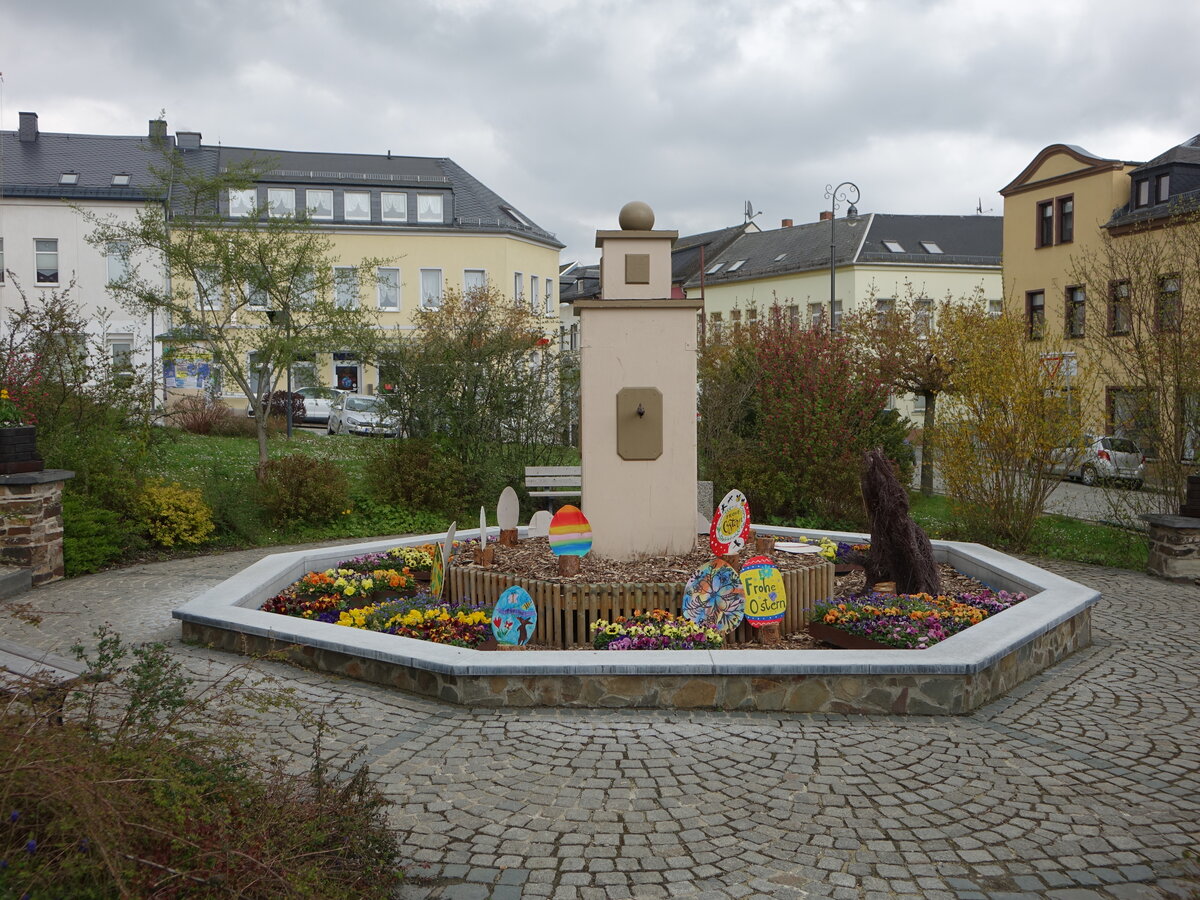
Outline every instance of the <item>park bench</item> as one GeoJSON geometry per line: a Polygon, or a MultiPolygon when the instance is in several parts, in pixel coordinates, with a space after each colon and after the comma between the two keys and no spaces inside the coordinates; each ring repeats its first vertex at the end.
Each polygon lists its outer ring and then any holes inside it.
{"type": "Polygon", "coordinates": [[[545,500],[548,507],[558,500],[573,500],[581,498],[581,466],[532,466],[525,468],[525,485],[530,497],[545,500]]]}
{"type": "Polygon", "coordinates": [[[86,679],[87,667],[75,661],[41,650],[0,639],[0,696],[27,700],[35,710],[44,709],[55,724],[62,724],[63,706],[70,690],[86,679]]]}

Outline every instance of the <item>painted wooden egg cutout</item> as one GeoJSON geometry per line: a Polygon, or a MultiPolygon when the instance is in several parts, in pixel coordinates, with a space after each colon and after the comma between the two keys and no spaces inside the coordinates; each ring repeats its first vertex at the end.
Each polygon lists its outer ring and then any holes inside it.
{"type": "Polygon", "coordinates": [[[513,646],[526,645],[534,633],[537,621],[537,611],[533,600],[526,590],[518,586],[508,587],[500,596],[493,609],[491,624],[493,634],[498,644],[513,646]]]}
{"type": "Polygon", "coordinates": [[[787,607],[787,597],[782,575],[769,557],[755,556],[746,561],[740,572],[740,579],[745,596],[745,618],[754,628],[782,621],[787,607]]]}
{"type": "Polygon", "coordinates": [[[745,610],[745,596],[737,570],[721,560],[713,560],[700,567],[686,584],[682,607],[682,615],[694,624],[724,633],[731,631],[741,623],[745,610]]]}
{"type": "Polygon", "coordinates": [[[430,574],[430,595],[435,598],[440,598],[443,592],[445,576],[445,563],[442,548],[436,548],[432,555],[432,562],[430,574]]]}
{"type": "Polygon", "coordinates": [[[739,490],[731,490],[723,499],[714,514],[710,527],[710,548],[715,555],[724,556],[738,553],[743,549],[750,535],[750,508],[746,498],[739,490]]]}
{"type": "Polygon", "coordinates": [[[500,495],[497,508],[497,521],[501,530],[511,530],[517,528],[519,516],[519,502],[517,494],[511,486],[506,486],[500,495]]]}
{"type": "Polygon", "coordinates": [[[544,510],[538,510],[531,517],[528,528],[530,537],[547,537],[549,534],[549,529],[552,518],[552,514],[548,511],[544,510]]]}
{"type": "Polygon", "coordinates": [[[558,556],[570,555],[586,556],[592,546],[592,531],[589,521],[580,509],[572,505],[565,505],[557,511],[550,522],[548,538],[552,552],[558,556]]]}

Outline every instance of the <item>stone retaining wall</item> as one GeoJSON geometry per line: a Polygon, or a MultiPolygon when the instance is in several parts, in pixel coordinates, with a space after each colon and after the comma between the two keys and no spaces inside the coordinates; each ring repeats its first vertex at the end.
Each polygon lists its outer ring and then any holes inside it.
{"type": "Polygon", "coordinates": [[[0,527],[0,562],[30,570],[32,585],[38,586],[64,577],[62,502],[63,483],[75,473],[58,470],[46,471],[0,476],[0,513],[3,517],[0,527]]]}

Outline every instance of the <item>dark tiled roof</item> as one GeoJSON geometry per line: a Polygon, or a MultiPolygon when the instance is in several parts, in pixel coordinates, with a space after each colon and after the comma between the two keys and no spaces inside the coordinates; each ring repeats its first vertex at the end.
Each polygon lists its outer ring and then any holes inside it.
{"type": "Polygon", "coordinates": [[[738,238],[744,234],[748,226],[744,224],[694,235],[678,238],[672,249],[672,284],[682,284],[699,274],[702,248],[706,267],[738,238]]]}
{"type": "Polygon", "coordinates": [[[417,189],[450,191],[454,220],[443,228],[494,231],[521,235],[558,248],[565,246],[551,233],[544,229],[450,159],[405,156],[293,151],[221,147],[219,151],[222,168],[253,161],[269,166],[258,179],[263,183],[417,189]]]}
{"type": "Polygon", "coordinates": [[[577,265],[560,278],[560,288],[559,292],[560,302],[572,302],[576,300],[599,297],[600,279],[599,273],[600,269],[599,263],[590,265],[577,265]]]}
{"type": "Polygon", "coordinates": [[[1170,164],[1177,163],[1200,165],[1200,134],[1172,148],[1157,157],[1139,166],[1129,173],[1132,178],[1145,171],[1170,164]]]}
{"type": "Polygon", "coordinates": [[[158,154],[148,137],[92,135],[40,132],[34,141],[21,142],[16,131],[0,131],[0,176],[3,182],[3,194],[11,196],[59,197],[69,199],[102,199],[144,201],[155,183],[148,168],[158,162],[158,154]],[[78,183],[72,186],[59,184],[60,175],[67,172],[79,173],[78,183]],[[112,180],[114,174],[130,174],[130,186],[113,187],[112,180]]]}
{"type": "MultiPolygon", "coordinates": [[[[1172,216],[1194,212],[1200,205],[1200,135],[1197,135],[1132,170],[1128,174],[1133,185],[1129,202],[1115,211],[1105,227],[1118,227],[1168,219],[1172,216]],[[1134,207],[1138,181],[1145,181],[1160,174],[1169,174],[1171,193],[1166,200],[1142,207],[1134,207]]],[[[1157,186],[1151,185],[1150,194],[1156,194],[1157,186]]]]}
{"type": "MultiPolygon", "coordinates": [[[[853,262],[936,265],[1000,265],[1002,216],[872,215],[836,218],[831,229],[829,220],[743,235],[716,259],[707,260],[709,266],[722,262],[721,270],[704,278],[710,284],[769,277],[829,267],[832,237],[836,264],[843,265],[853,262]],[[939,254],[926,252],[920,241],[935,242],[943,252],[939,254]],[[886,240],[898,242],[904,252],[892,252],[882,243],[886,240]],[[740,260],[746,260],[735,270],[729,272],[729,266],[740,260]]],[[[694,277],[687,283],[688,287],[699,285],[699,277],[694,277]]]]}

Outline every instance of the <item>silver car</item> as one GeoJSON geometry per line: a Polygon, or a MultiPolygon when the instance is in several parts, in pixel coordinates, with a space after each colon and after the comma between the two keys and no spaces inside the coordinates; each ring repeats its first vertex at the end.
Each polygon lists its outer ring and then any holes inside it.
{"type": "Polygon", "coordinates": [[[1143,485],[1145,473],[1145,457],[1138,446],[1130,439],[1123,437],[1086,435],[1079,444],[1053,450],[1051,472],[1071,480],[1078,480],[1088,487],[1103,482],[1122,481],[1137,490],[1143,485]]]}
{"type": "Polygon", "coordinates": [[[329,415],[327,429],[329,434],[377,435],[395,437],[398,433],[397,427],[390,422],[391,416],[388,407],[381,399],[372,396],[355,394],[343,394],[334,402],[329,415]]]}

